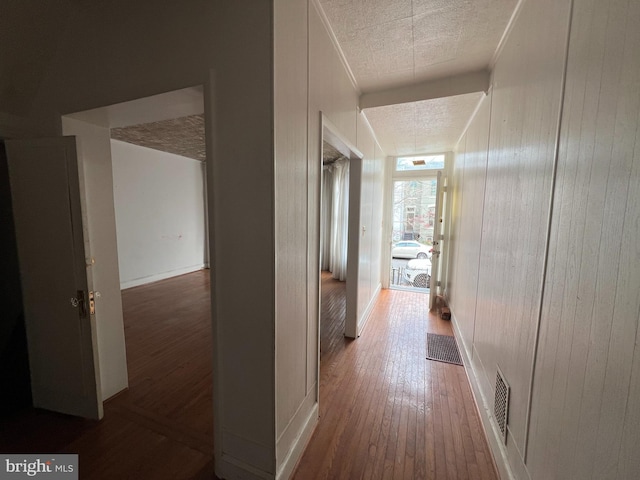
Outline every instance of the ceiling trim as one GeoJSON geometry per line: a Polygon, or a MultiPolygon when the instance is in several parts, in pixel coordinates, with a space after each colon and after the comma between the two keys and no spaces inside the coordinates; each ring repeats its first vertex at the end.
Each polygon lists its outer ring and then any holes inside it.
{"type": "Polygon", "coordinates": [[[320,0],[312,0],[311,2],[315,7],[324,26],[337,52],[341,62],[358,96],[361,92],[352,70],[339,43],[334,31],[325,12],[320,3],[320,0]]]}
{"type": "Polygon", "coordinates": [[[468,120],[463,130],[454,145],[453,151],[457,151],[460,143],[466,134],[471,124],[475,118],[481,106],[488,94],[488,93],[481,97],[468,120]]]}
{"type": "Polygon", "coordinates": [[[471,93],[482,92],[486,94],[490,85],[490,71],[482,70],[436,79],[407,86],[362,94],[359,100],[359,107],[362,109],[401,104],[454,96],[471,93]]]}
{"type": "Polygon", "coordinates": [[[375,147],[386,157],[388,156],[384,149],[382,148],[375,132],[368,118],[367,117],[365,112],[361,111],[360,110],[359,114],[362,118],[370,132],[375,142],[375,147]]]}
{"type": "Polygon", "coordinates": [[[523,4],[525,0],[519,0],[500,39],[493,56],[489,65],[490,70],[493,70],[508,38],[515,23],[522,9],[523,4]]]}

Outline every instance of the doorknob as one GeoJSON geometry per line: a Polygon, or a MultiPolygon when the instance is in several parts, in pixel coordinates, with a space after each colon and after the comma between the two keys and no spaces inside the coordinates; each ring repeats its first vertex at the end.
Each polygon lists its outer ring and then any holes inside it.
{"type": "Polygon", "coordinates": [[[79,308],[79,314],[82,318],[86,316],[86,309],[84,295],[84,291],[78,289],[76,297],[71,297],[70,301],[72,306],[76,308],[79,308]]]}

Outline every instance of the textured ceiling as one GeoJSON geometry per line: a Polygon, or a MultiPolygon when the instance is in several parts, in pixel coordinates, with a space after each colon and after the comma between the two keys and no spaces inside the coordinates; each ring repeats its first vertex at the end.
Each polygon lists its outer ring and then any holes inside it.
{"type": "MultiPolygon", "coordinates": [[[[194,115],[180,118],[111,129],[111,138],[133,144],[180,155],[205,162],[204,115],[194,115]]],[[[331,163],[340,158],[345,158],[343,154],[324,140],[323,145],[323,163],[331,163]]]]}
{"type": "Polygon", "coordinates": [[[138,145],[183,156],[205,162],[204,115],[192,115],[184,117],[118,128],[111,128],[111,138],[138,145]]]}
{"type": "Polygon", "coordinates": [[[445,76],[483,69],[488,67],[510,18],[517,4],[517,0],[319,0],[360,89],[365,92],[406,85],[445,76]]]}
{"type": "Polygon", "coordinates": [[[365,114],[377,135],[379,142],[387,155],[395,156],[402,155],[412,155],[418,153],[438,153],[452,150],[484,93],[473,93],[457,96],[367,109],[365,114]]]}
{"type": "MultiPolygon", "coordinates": [[[[363,93],[371,93],[490,68],[500,42],[519,0],[319,0],[358,86],[363,93]]],[[[365,109],[365,113],[371,124],[382,148],[389,155],[407,155],[453,150],[481,97],[479,93],[405,104],[365,109]]]]}

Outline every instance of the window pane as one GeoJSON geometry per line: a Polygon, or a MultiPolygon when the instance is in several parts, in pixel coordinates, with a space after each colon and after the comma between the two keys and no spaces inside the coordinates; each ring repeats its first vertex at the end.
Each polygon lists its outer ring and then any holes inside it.
{"type": "Polygon", "coordinates": [[[435,211],[437,180],[436,178],[421,180],[410,180],[394,181],[393,206],[393,222],[392,241],[399,242],[398,246],[410,246],[416,239],[419,244],[432,245],[435,221],[435,211]]]}
{"type": "Polygon", "coordinates": [[[398,157],[396,160],[396,171],[410,171],[421,170],[440,169],[444,168],[444,163],[445,155],[434,155],[432,156],[408,157],[398,157]]]}

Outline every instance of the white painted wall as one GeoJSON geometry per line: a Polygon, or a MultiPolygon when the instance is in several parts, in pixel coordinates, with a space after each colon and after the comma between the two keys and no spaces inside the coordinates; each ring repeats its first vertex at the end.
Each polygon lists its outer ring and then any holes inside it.
{"type": "Polygon", "coordinates": [[[471,353],[474,333],[474,321],[476,309],[480,252],[482,240],[485,189],[487,170],[489,128],[491,93],[483,100],[472,123],[460,143],[452,166],[451,197],[453,201],[451,209],[451,232],[450,241],[451,251],[449,273],[447,281],[447,295],[450,303],[453,307],[461,334],[459,338],[465,345],[466,349],[471,353]]]}
{"type": "Polygon", "coordinates": [[[356,230],[366,226],[365,234],[360,237],[360,256],[352,260],[358,266],[358,278],[354,279],[359,331],[380,288],[380,254],[384,157],[364,117],[357,112],[358,95],[350,80],[316,8],[315,4],[289,0],[275,3],[275,182],[276,362],[276,450],[278,475],[286,479],[317,420],[319,250],[319,215],[321,160],[321,111],[346,141],[363,152],[360,219],[361,225],[355,224],[356,230]]]}
{"type": "Polygon", "coordinates": [[[307,42],[303,40],[308,37],[307,19],[308,3],[293,0],[277,2],[274,9],[275,57],[275,247],[275,307],[276,349],[275,353],[276,371],[276,469],[283,478],[287,478],[293,467],[302,446],[297,443],[299,436],[305,444],[317,419],[316,370],[308,371],[307,358],[315,348],[314,343],[308,341],[308,337],[316,338],[314,323],[309,318],[307,293],[308,238],[316,229],[309,231],[307,221],[309,185],[314,181],[309,178],[307,117],[308,79],[308,57],[307,42]]]}
{"type": "Polygon", "coordinates": [[[309,127],[309,204],[315,207],[309,211],[309,224],[311,244],[309,272],[309,295],[314,309],[317,304],[318,289],[313,280],[319,278],[317,255],[319,234],[315,234],[319,225],[317,205],[319,201],[320,156],[321,138],[318,133],[321,129],[320,111],[329,120],[334,128],[363,154],[362,165],[360,224],[360,250],[358,260],[357,303],[358,333],[363,328],[372,304],[380,288],[380,244],[382,237],[380,229],[383,213],[382,208],[384,164],[385,158],[364,116],[358,112],[358,95],[333,44],[314,1],[310,1],[309,11],[309,127]],[[362,236],[362,225],[366,230],[362,236]],[[369,226],[376,226],[372,232],[369,226]]]}
{"type": "Polygon", "coordinates": [[[600,479],[623,479],[640,478],[640,459],[637,453],[640,442],[640,249],[640,55],[640,2],[615,0],[609,2],[575,1],[572,23],[551,230],[549,241],[549,267],[545,283],[539,346],[536,364],[528,465],[533,478],[600,479]]]}
{"type": "Polygon", "coordinates": [[[205,261],[204,165],[201,161],[116,140],[111,140],[114,198],[116,220],[119,270],[121,288],[127,288],[198,270],[204,267],[205,261]]]}
{"type": "Polygon", "coordinates": [[[213,7],[208,29],[216,33],[211,45],[217,56],[205,101],[207,125],[207,157],[213,160],[208,170],[210,234],[212,270],[212,305],[214,344],[214,413],[216,472],[220,478],[274,478],[276,474],[276,374],[275,350],[279,337],[288,333],[276,328],[275,229],[275,168],[274,153],[273,4],[265,1],[240,2],[223,1],[207,3],[213,7]],[[247,272],[251,272],[251,282],[247,282],[247,272]]]}
{"type": "Polygon", "coordinates": [[[640,19],[640,5],[633,1],[579,2],[546,0],[525,2],[494,68],[491,93],[484,101],[458,147],[454,167],[453,244],[449,293],[456,329],[471,367],[470,373],[496,458],[504,473],[520,479],[638,478],[640,471],[638,458],[640,395],[638,336],[640,267],[637,243],[640,193],[638,136],[640,105],[638,91],[640,34],[635,27],[640,19]],[[496,366],[501,368],[513,388],[506,448],[498,439],[489,420],[496,366]],[[573,18],[569,32],[569,12],[573,6],[573,18]],[[566,71],[566,92],[562,89],[566,71]]]}
{"type": "Polygon", "coordinates": [[[102,396],[105,400],[128,387],[128,380],[121,294],[119,286],[118,253],[116,245],[114,201],[113,196],[113,179],[111,167],[110,133],[108,128],[98,126],[63,116],[63,134],[76,136],[85,244],[85,253],[87,257],[87,269],[93,280],[93,288],[96,293],[95,302],[96,310],[95,323],[100,369],[102,396]]]}
{"type": "Polygon", "coordinates": [[[365,115],[359,114],[357,123],[358,147],[364,156],[362,169],[361,190],[360,223],[359,227],[360,245],[358,273],[358,322],[357,335],[361,334],[374,304],[381,287],[382,223],[384,212],[383,204],[384,188],[384,163],[385,155],[378,144],[365,115]]]}
{"type": "MultiPolygon", "coordinates": [[[[450,294],[455,323],[472,365],[481,395],[488,405],[493,405],[496,370],[500,368],[511,387],[508,437],[505,454],[516,477],[524,479],[530,385],[542,283],[545,247],[552,191],[554,152],[561,98],[562,79],[570,2],[545,1],[525,2],[493,69],[491,93],[484,100],[460,145],[454,168],[455,192],[459,223],[456,230],[455,252],[450,294]]],[[[499,442],[493,437],[495,448],[499,442]]]]}

